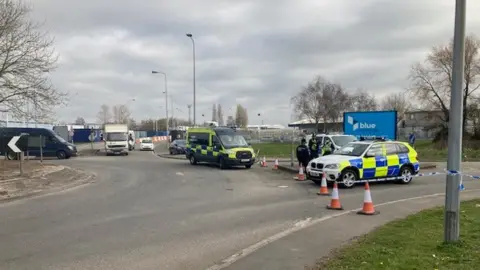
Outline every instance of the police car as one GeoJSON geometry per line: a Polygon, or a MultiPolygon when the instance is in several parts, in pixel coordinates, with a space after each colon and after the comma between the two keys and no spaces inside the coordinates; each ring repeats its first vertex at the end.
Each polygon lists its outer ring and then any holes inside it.
{"type": "MultiPolygon", "coordinates": [[[[387,141],[383,139],[364,140],[354,141],[335,151],[332,155],[322,156],[309,162],[306,169],[306,178],[320,184],[324,172],[327,180],[328,181],[336,181],[349,189],[354,186],[358,180],[379,178],[407,176],[417,174],[420,168],[417,152],[407,143],[396,141],[387,141]]],[[[405,177],[398,181],[403,184],[411,183],[412,177],[405,177]]]]}

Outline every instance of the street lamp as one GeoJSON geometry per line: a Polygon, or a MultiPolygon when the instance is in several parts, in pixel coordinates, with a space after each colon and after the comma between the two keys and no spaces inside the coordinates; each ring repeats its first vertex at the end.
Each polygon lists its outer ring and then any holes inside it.
{"type": "MultiPolygon", "coordinates": [[[[264,123],[263,119],[261,119],[261,120],[261,124],[263,127],[264,123]]],[[[261,115],[259,112],[258,114],[259,118],[261,115]]]]}
{"type": "MultiPolygon", "coordinates": [[[[166,127],[167,137],[168,135],[169,126],[168,107],[168,95],[167,78],[167,74],[163,72],[159,71],[152,70],[152,74],[160,74],[164,75],[164,83],[165,81],[164,87],[165,99],[166,118],[166,127]]],[[[168,143],[167,146],[168,148],[168,143]]]]}
{"type": "Polygon", "coordinates": [[[193,48],[193,117],[194,127],[196,124],[196,84],[195,65],[195,42],[192,34],[191,33],[187,33],[186,36],[190,38],[192,42],[193,48]]]}

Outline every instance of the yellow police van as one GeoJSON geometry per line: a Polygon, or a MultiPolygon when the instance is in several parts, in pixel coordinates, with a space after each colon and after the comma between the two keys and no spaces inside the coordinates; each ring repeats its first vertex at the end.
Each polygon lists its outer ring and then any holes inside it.
{"type": "Polygon", "coordinates": [[[231,166],[245,166],[248,170],[255,162],[255,155],[254,151],[241,134],[237,133],[235,129],[227,127],[206,127],[202,128],[189,128],[187,131],[186,156],[192,165],[202,162],[214,164],[218,164],[222,170],[231,166]]]}
{"type": "Polygon", "coordinates": [[[411,183],[412,177],[407,177],[419,173],[420,167],[417,153],[408,143],[396,141],[374,140],[361,140],[348,143],[343,147],[337,150],[332,154],[314,159],[309,162],[306,168],[306,178],[320,184],[324,172],[327,180],[328,181],[336,181],[349,189],[354,186],[358,180],[374,179],[405,176],[397,181],[400,183],[405,184],[411,183]]]}

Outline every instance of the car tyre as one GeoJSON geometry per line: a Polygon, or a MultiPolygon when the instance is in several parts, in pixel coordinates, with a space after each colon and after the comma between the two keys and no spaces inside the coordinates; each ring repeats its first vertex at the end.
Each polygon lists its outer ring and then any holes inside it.
{"type": "Polygon", "coordinates": [[[245,165],[246,169],[250,169],[252,166],[253,165],[245,165]]]}
{"type": "Polygon", "coordinates": [[[343,170],[340,176],[340,179],[336,181],[339,182],[343,187],[348,188],[353,188],[356,184],[356,182],[359,178],[357,172],[351,169],[347,169],[343,170]]]}
{"type": "Polygon", "coordinates": [[[413,178],[412,176],[413,174],[413,170],[410,166],[404,165],[406,166],[402,166],[399,173],[399,177],[406,177],[399,180],[398,183],[403,184],[410,184],[413,178]]]}
{"type": "Polygon", "coordinates": [[[17,158],[17,153],[10,151],[8,151],[7,155],[7,159],[10,160],[16,160],[17,158]]]}
{"type": "Polygon", "coordinates": [[[189,159],[191,165],[196,165],[198,161],[197,160],[193,154],[192,154],[189,159]]]}
{"type": "Polygon", "coordinates": [[[219,160],[219,166],[221,170],[223,170],[227,168],[227,166],[223,157],[220,157],[219,160]]]}
{"type": "Polygon", "coordinates": [[[56,154],[57,158],[58,159],[66,159],[66,155],[67,156],[65,151],[61,150],[59,152],[58,150],[56,154]]]}

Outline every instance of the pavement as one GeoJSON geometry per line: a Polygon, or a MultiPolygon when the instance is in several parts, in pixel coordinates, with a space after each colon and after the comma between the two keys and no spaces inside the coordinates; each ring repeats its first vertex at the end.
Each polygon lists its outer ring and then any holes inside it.
{"type": "MultiPolygon", "coordinates": [[[[214,166],[201,165],[193,166],[184,160],[162,159],[152,152],[131,151],[129,156],[88,156],[50,162],[90,171],[96,174],[96,182],[73,189],[18,201],[0,204],[0,269],[187,269],[301,269],[305,264],[311,265],[330,250],[356,234],[388,221],[391,214],[400,217],[416,207],[428,207],[434,203],[407,198],[436,195],[440,204],[446,176],[432,176],[415,179],[410,185],[397,185],[392,183],[371,185],[373,200],[381,212],[379,216],[367,217],[333,212],[324,208],[331,198],[316,195],[319,187],[310,181],[294,182],[290,174],[256,166],[251,169],[220,170],[214,166]],[[334,219],[331,214],[343,214],[334,219]]],[[[347,211],[361,207],[363,200],[363,188],[340,189],[341,201],[347,211]]],[[[464,179],[467,190],[461,196],[477,196],[473,190],[480,187],[479,181],[464,179]]],[[[471,164],[463,171],[477,174],[480,170],[480,164],[471,164]]]]}

